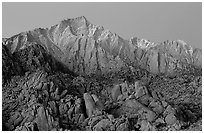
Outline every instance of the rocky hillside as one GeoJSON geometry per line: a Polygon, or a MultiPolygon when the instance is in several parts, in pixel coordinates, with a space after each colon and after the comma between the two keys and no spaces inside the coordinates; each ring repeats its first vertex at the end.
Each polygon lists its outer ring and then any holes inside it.
{"type": "Polygon", "coordinates": [[[134,37],[128,40],[126,40],[116,34],[112,33],[101,26],[92,24],[84,17],[77,18],[64,20],[54,26],[45,29],[39,28],[25,32],[20,33],[9,38],[2,38],[2,115],[2,124],[3,130],[31,131],[42,130],[91,130],[95,131],[102,130],[120,131],[127,130],[202,130],[202,53],[201,49],[194,49],[188,44],[181,40],[156,43],[134,37]]]}

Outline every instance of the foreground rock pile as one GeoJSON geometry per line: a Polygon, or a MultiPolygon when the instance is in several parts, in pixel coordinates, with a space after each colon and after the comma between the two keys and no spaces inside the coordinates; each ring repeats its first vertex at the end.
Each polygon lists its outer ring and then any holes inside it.
{"type": "MultiPolygon", "coordinates": [[[[184,130],[190,127],[194,123],[200,121],[202,117],[201,94],[201,81],[196,77],[191,81],[187,83],[188,87],[181,89],[186,86],[177,86],[177,90],[172,90],[171,87],[165,88],[166,90],[170,89],[176,94],[179,89],[186,95],[178,96],[173,102],[167,97],[162,97],[160,93],[152,91],[151,90],[154,83],[145,86],[142,81],[138,80],[133,83],[130,83],[126,81],[112,85],[107,83],[107,85],[102,86],[102,93],[90,92],[85,92],[87,89],[85,84],[92,82],[80,77],[72,78],[68,75],[58,74],[49,75],[46,71],[37,69],[36,72],[22,76],[12,78],[11,83],[3,87],[3,130],[31,131],[54,130],[60,131],[69,130],[84,130],[101,131],[106,130],[117,131],[142,130],[140,131],[167,130],[184,130]],[[60,86],[59,81],[66,84],[60,86]],[[103,103],[104,99],[109,99],[104,102],[103,103]],[[55,77],[56,81],[51,77],[55,77]],[[184,102],[180,100],[184,98],[184,102]]],[[[181,80],[179,79],[168,79],[169,85],[171,80],[175,86],[175,80],[181,80]]],[[[94,87],[97,89],[100,84],[96,82],[94,87]]],[[[198,126],[196,130],[201,130],[201,125],[195,125],[198,126]]],[[[159,81],[162,83],[165,81],[159,81]]]]}
{"type": "Polygon", "coordinates": [[[54,26],[48,29],[41,28],[26,32],[23,32],[10,38],[3,39],[2,46],[2,126],[3,130],[12,131],[64,131],[72,130],[85,131],[155,131],[202,130],[202,53],[200,49],[192,49],[192,47],[181,40],[173,41],[169,41],[159,44],[153,43],[144,39],[132,38],[129,40],[125,40],[100,26],[93,25],[83,17],[65,20],[54,26]]]}

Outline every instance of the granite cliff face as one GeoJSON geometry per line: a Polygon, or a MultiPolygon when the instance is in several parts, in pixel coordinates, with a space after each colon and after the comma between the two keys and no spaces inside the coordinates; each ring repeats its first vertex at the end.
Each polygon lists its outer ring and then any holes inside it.
{"type": "Polygon", "coordinates": [[[100,26],[94,25],[89,22],[85,17],[79,17],[77,18],[64,20],[48,29],[35,29],[27,32],[23,32],[10,38],[3,40],[4,45],[8,48],[11,53],[14,54],[27,49],[30,47],[36,47],[34,45],[40,45],[45,52],[55,58],[56,60],[75,73],[84,75],[99,74],[105,74],[111,72],[116,72],[125,67],[130,66],[137,68],[141,68],[145,69],[150,72],[156,74],[176,74],[177,69],[182,69],[187,66],[190,66],[197,69],[201,69],[202,63],[202,53],[200,49],[193,49],[191,46],[180,40],[174,41],[168,41],[161,43],[154,43],[144,39],[139,39],[135,37],[131,38],[130,40],[126,40],[116,34],[114,34],[100,26]]]}
{"type": "Polygon", "coordinates": [[[48,29],[44,29],[40,28],[18,34],[9,38],[2,38],[2,126],[3,130],[28,131],[58,131],[77,130],[100,131],[106,130],[111,131],[155,131],[202,130],[202,53],[201,49],[194,49],[183,41],[179,40],[175,41],[166,41],[162,43],[156,43],[134,37],[128,40],[126,40],[116,34],[114,34],[100,26],[91,24],[85,17],[79,17],[77,18],[64,20],[48,29]]]}

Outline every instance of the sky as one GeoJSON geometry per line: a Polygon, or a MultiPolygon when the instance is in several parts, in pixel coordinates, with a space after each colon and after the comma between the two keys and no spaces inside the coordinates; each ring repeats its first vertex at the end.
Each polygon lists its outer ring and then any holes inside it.
{"type": "Polygon", "coordinates": [[[30,3],[32,2],[24,3],[10,3],[12,2],[7,3],[3,2],[2,5],[2,33],[3,37],[10,37],[21,32],[31,30],[37,28],[48,28],[58,23],[62,20],[75,17],[84,16],[93,24],[100,25],[125,39],[130,39],[131,37],[135,37],[147,39],[154,42],[162,42],[168,40],[183,40],[194,48],[202,48],[202,3],[195,3],[191,2],[187,3],[151,3],[147,2],[143,3],[134,2],[130,3],[122,2],[112,3],[108,2],[98,3],[100,2],[92,3],[88,2],[84,3],[80,2],[76,3],[72,3],[68,2],[64,3],[61,2],[57,3],[52,2],[46,3],[30,3]]]}

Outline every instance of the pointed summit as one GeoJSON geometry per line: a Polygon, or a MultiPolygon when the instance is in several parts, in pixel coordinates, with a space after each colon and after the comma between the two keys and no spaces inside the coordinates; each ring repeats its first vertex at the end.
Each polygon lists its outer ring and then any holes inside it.
{"type": "Polygon", "coordinates": [[[86,18],[83,16],[79,17],[71,19],[70,18],[70,22],[73,24],[82,25],[86,25],[87,27],[87,22],[88,22],[86,18]]]}
{"type": "Polygon", "coordinates": [[[69,28],[73,35],[77,35],[75,36],[82,34],[87,34],[88,30],[88,27],[90,23],[84,16],[80,16],[80,17],[73,18],[69,18],[62,21],[58,24],[60,31],[61,34],[66,28],[69,28]]]}
{"type": "Polygon", "coordinates": [[[70,27],[70,31],[71,30],[73,34],[77,35],[82,34],[87,34],[88,26],[90,24],[84,16],[80,16],[82,17],[72,18],[73,19],[68,19],[68,23],[70,27]]]}
{"type": "Polygon", "coordinates": [[[76,19],[87,21],[87,18],[85,16],[82,16],[75,18],[76,19]]]}

